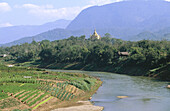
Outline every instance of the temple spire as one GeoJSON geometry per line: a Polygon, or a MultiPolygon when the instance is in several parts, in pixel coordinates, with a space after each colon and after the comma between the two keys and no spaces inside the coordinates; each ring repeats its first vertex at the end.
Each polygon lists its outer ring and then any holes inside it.
{"type": "Polygon", "coordinates": [[[100,34],[99,36],[97,32],[95,28],[93,35],[91,35],[91,39],[93,40],[97,39],[100,40],[101,39],[100,34]]]}

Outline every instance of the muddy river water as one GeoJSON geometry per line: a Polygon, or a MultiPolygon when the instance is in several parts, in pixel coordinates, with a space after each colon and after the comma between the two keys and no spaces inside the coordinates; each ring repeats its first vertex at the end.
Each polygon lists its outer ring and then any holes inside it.
{"type": "Polygon", "coordinates": [[[153,80],[149,78],[143,77],[135,77],[124,75],[112,73],[101,72],[81,71],[77,71],[71,70],[73,71],[67,70],[56,70],[54,71],[65,72],[69,72],[84,73],[92,76],[99,77],[103,82],[102,86],[98,89],[97,93],[92,96],[92,100],[90,101],[94,102],[94,106],[95,105],[104,107],[104,111],[170,111],[170,89],[165,88],[168,84],[168,82],[165,82],[153,80]],[[117,98],[117,96],[128,96],[128,98],[124,98],[124,99],[117,98]]]}

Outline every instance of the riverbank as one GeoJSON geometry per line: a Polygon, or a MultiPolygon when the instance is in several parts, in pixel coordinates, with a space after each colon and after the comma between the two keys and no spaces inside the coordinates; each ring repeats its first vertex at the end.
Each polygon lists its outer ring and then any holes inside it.
{"type": "Polygon", "coordinates": [[[125,67],[117,65],[115,66],[109,66],[101,67],[97,66],[94,64],[87,64],[87,65],[80,63],[54,63],[52,64],[40,64],[38,67],[42,68],[53,69],[71,70],[77,70],[92,71],[96,71],[109,72],[123,74],[134,76],[142,76],[146,75],[146,74],[148,70],[149,69],[144,68],[146,67],[130,66],[125,66],[125,67]]]}
{"type": "Polygon", "coordinates": [[[124,61],[126,62],[120,62],[119,64],[103,66],[102,67],[95,64],[84,64],[81,62],[77,62],[69,63],[71,62],[63,63],[45,63],[40,60],[26,62],[20,63],[18,63],[14,61],[6,61],[0,60],[2,63],[9,64],[13,64],[17,66],[28,67],[35,67],[48,69],[69,70],[76,70],[93,71],[110,72],[115,73],[128,75],[133,76],[142,76],[149,77],[160,80],[165,81],[170,81],[170,62],[167,62],[166,64],[159,66],[161,67],[150,68],[150,66],[134,63],[133,62],[131,63],[124,61]]]}
{"type": "Polygon", "coordinates": [[[51,111],[101,111],[105,108],[103,107],[93,105],[90,101],[78,101],[77,104],[77,106],[73,106],[64,108],[59,108],[51,111]]]}
{"type": "Polygon", "coordinates": [[[88,75],[96,77],[100,77],[100,78],[103,82],[102,86],[98,89],[97,93],[92,96],[92,100],[90,101],[94,102],[94,105],[98,106],[102,106],[104,107],[104,111],[152,111],[169,111],[170,93],[170,89],[166,88],[166,86],[170,83],[166,81],[159,81],[151,78],[138,76],[131,76],[106,72],[85,71],[75,70],[55,70],[58,72],[71,72],[88,74],[88,75]]]}
{"type": "Polygon", "coordinates": [[[55,63],[51,64],[42,64],[37,67],[51,69],[73,70],[78,70],[91,71],[95,71],[110,72],[115,73],[124,74],[132,76],[143,76],[150,77],[165,81],[170,81],[170,63],[161,67],[160,67],[153,69],[150,70],[149,68],[145,66],[131,65],[126,65],[122,64],[122,65],[109,66],[103,67],[99,67],[94,64],[91,64],[85,65],[81,63],[55,63]]]}

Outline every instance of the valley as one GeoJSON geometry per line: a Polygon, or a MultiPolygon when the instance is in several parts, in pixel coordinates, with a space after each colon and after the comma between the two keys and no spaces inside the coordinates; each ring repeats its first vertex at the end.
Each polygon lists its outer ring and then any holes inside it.
{"type": "Polygon", "coordinates": [[[17,0],[13,1],[9,0],[3,0],[0,3],[0,111],[170,111],[169,105],[170,99],[170,9],[170,0],[84,0],[82,1],[74,0],[17,0]]]}

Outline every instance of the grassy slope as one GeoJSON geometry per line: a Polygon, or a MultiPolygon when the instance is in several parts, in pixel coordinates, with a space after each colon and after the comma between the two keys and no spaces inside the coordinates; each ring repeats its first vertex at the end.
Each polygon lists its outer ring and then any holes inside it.
{"type": "MultiPolygon", "coordinates": [[[[56,84],[55,81],[63,81],[62,85],[58,88],[63,90],[61,93],[63,92],[71,94],[71,93],[67,92],[64,88],[65,85],[72,85],[82,91],[85,92],[83,95],[77,95],[72,99],[77,99],[73,101],[73,103],[77,100],[81,100],[85,99],[87,100],[90,96],[94,94],[95,91],[99,88],[102,83],[101,81],[93,77],[88,76],[84,74],[65,73],[55,72],[49,72],[35,68],[31,68],[15,67],[10,68],[3,65],[0,65],[0,101],[4,99],[6,100],[6,99],[10,97],[8,94],[11,93],[15,94],[18,93],[20,94],[17,94],[22,96],[16,96],[15,98],[21,99],[23,102],[34,94],[30,93],[34,91],[39,87],[44,85],[42,84],[46,84],[47,86],[48,87],[43,90],[38,90],[45,94],[51,96],[52,93],[50,89],[54,89],[56,87],[51,86],[50,84],[56,84]],[[23,78],[25,77],[23,76],[32,76],[32,78],[28,80],[23,78]],[[42,80],[41,83],[35,81],[37,78],[42,80]],[[21,93],[21,94],[19,93],[20,91],[21,93]],[[24,91],[23,93],[21,92],[24,91]],[[23,101],[22,99],[23,97],[23,101]]],[[[68,101],[67,103],[67,99],[63,100],[65,99],[63,98],[68,98],[68,96],[64,96],[64,94],[59,94],[63,96],[63,97],[57,99],[60,99],[68,104],[72,104],[72,101],[68,101]]],[[[29,104],[31,106],[38,101],[42,101],[41,100],[44,96],[41,97],[37,100],[29,104]]],[[[58,97],[56,96],[52,95],[55,97],[58,97]]],[[[74,94],[74,93],[72,94],[73,96],[74,94]]],[[[0,105],[1,107],[1,103],[0,105]]]]}
{"type": "Polygon", "coordinates": [[[154,77],[158,78],[162,80],[165,80],[170,81],[170,63],[167,64],[167,65],[154,69],[149,71],[148,75],[152,77],[154,77]]]}

